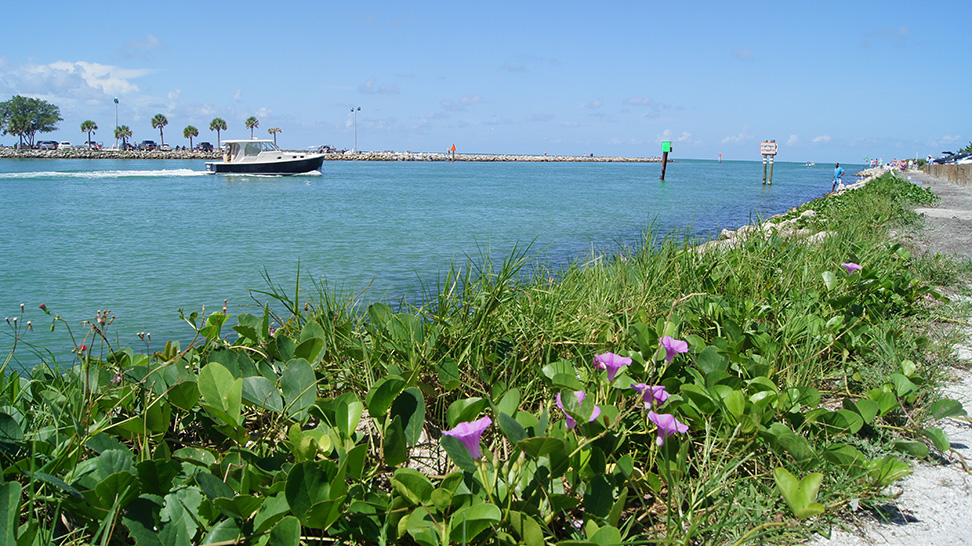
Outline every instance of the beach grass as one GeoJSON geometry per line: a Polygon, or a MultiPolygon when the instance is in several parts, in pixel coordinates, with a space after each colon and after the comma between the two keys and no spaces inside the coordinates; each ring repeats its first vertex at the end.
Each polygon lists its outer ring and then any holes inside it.
{"type": "MultiPolygon", "coordinates": [[[[932,193],[887,175],[856,191],[806,204],[728,244],[703,247],[679,233],[646,233],[640,248],[598,249],[564,268],[549,269],[526,247],[497,260],[488,253],[453,265],[415,297],[374,303],[301,277],[285,286],[266,276],[263,313],[227,317],[225,312],[187,314],[197,338],[186,347],[171,341],[160,349],[107,348],[108,317],[87,324],[69,367],[44,362],[25,372],[9,366],[23,346],[9,351],[0,378],[0,449],[7,537],[22,542],[133,544],[259,543],[546,544],[731,544],[796,541],[833,523],[848,504],[875,505],[887,498],[890,485],[908,473],[906,460],[949,449],[934,419],[965,414],[960,404],[936,396],[955,336],[944,326],[957,308],[940,294],[957,291],[972,272],[947,258],[915,256],[888,234],[918,225],[910,206],[934,201],[932,193]]],[[[15,342],[30,338],[23,320],[11,331],[15,342]]],[[[59,327],[67,326],[50,309],[41,310],[59,327]]]]}

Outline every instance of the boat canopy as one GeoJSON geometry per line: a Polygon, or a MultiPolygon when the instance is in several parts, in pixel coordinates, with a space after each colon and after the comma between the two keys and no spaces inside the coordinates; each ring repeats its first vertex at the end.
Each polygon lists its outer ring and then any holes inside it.
{"type": "Polygon", "coordinates": [[[271,140],[227,140],[222,143],[228,148],[228,154],[231,161],[239,161],[248,158],[256,157],[262,152],[275,152],[280,150],[271,140]]]}

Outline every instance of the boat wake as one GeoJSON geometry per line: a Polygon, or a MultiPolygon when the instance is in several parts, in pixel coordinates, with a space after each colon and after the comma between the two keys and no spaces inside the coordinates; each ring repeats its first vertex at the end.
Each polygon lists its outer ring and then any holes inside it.
{"type": "Polygon", "coordinates": [[[171,177],[206,176],[206,171],[197,171],[189,169],[163,169],[161,170],[117,170],[95,171],[48,171],[26,172],[14,172],[0,173],[0,179],[62,179],[66,178],[87,179],[126,178],[171,177]]]}

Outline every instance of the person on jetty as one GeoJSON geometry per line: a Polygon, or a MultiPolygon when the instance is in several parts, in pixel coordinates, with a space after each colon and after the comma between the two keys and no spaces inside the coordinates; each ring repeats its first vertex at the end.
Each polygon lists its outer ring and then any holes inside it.
{"type": "Polygon", "coordinates": [[[835,163],[834,177],[832,191],[836,189],[838,185],[842,185],[842,180],[841,178],[844,173],[844,169],[840,167],[839,163],[835,163]]]}

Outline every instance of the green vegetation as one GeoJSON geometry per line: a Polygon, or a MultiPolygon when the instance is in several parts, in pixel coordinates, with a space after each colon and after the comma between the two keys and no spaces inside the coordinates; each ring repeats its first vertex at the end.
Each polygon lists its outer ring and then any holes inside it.
{"type": "Polygon", "coordinates": [[[152,118],[151,123],[152,127],[159,129],[160,133],[160,145],[164,144],[164,140],[163,129],[168,123],[167,119],[162,113],[156,115],[152,118]]]}
{"type": "Polygon", "coordinates": [[[83,121],[80,126],[80,130],[85,133],[87,133],[87,137],[86,144],[91,142],[91,136],[98,128],[97,124],[94,121],[89,120],[83,121]]]}
{"type": "Polygon", "coordinates": [[[251,139],[254,138],[253,133],[255,128],[259,128],[259,121],[255,116],[251,116],[245,120],[245,127],[251,129],[251,139]]]}
{"type": "Polygon", "coordinates": [[[519,249],[495,267],[490,257],[454,268],[426,290],[424,306],[397,309],[380,302],[364,306],[315,282],[284,289],[268,278],[264,311],[231,318],[223,311],[183,316],[197,336],[186,348],[172,341],[159,348],[143,333],[141,349],[114,346],[107,312],[84,325],[70,368],[46,361],[23,373],[15,368],[21,354],[44,354],[28,344],[32,323],[67,329],[69,323],[44,305],[11,321],[11,348],[0,371],[1,527],[6,543],[168,544],[246,543],[485,544],[754,543],[798,537],[853,502],[880,503],[888,486],[910,472],[902,458],[949,450],[948,438],[932,419],[965,414],[958,402],[936,398],[936,382],[947,356],[919,328],[943,308],[943,297],[931,286],[950,286],[969,273],[948,261],[913,258],[902,246],[887,243],[887,230],[918,221],[908,206],[933,200],[931,193],[889,176],[859,190],[805,205],[787,216],[797,228],[830,234],[816,242],[768,229],[733,248],[700,251],[672,238],[647,237],[643,249],[621,249],[559,271],[548,271],[519,249]]]}
{"type": "Polygon", "coordinates": [[[282,132],[282,129],[278,127],[272,127],[268,129],[268,133],[272,136],[274,141],[274,145],[276,145],[276,134],[282,132]]]}
{"type": "Polygon", "coordinates": [[[50,132],[57,129],[57,123],[62,121],[58,107],[41,99],[30,98],[17,95],[4,102],[0,102],[0,134],[11,134],[19,137],[19,147],[33,147],[36,133],[50,132]]]}
{"type": "Polygon", "coordinates": [[[198,129],[190,124],[184,129],[183,133],[184,137],[189,139],[190,143],[189,148],[192,149],[193,147],[192,142],[192,138],[198,136],[198,129]]]}
{"type": "Polygon", "coordinates": [[[221,118],[216,117],[212,120],[210,124],[209,129],[217,132],[217,148],[221,147],[220,140],[220,135],[221,131],[227,129],[227,125],[225,121],[221,118]]]}
{"type": "Polygon", "coordinates": [[[132,130],[126,125],[122,125],[115,128],[114,132],[114,136],[116,140],[122,140],[122,146],[123,148],[127,147],[128,139],[132,137],[132,130]]]}

